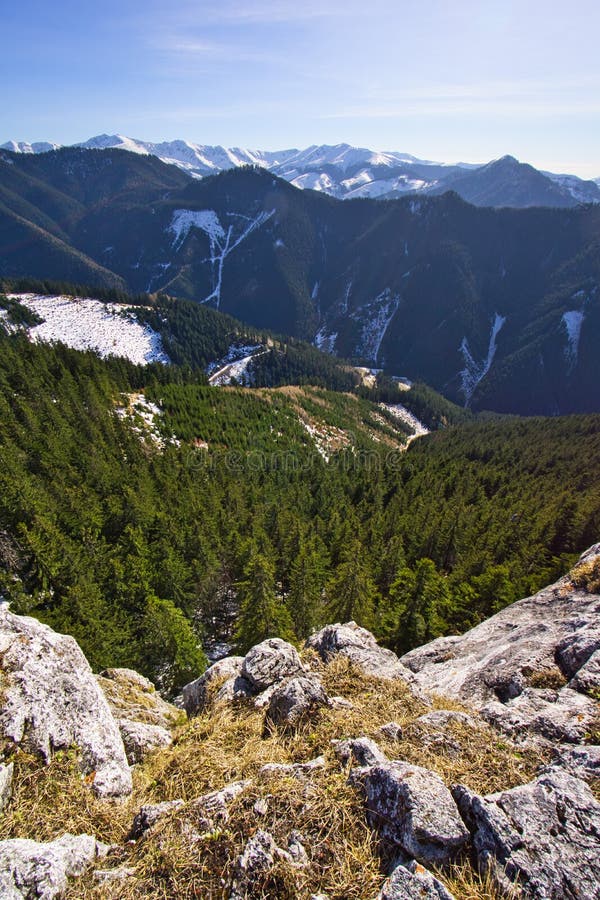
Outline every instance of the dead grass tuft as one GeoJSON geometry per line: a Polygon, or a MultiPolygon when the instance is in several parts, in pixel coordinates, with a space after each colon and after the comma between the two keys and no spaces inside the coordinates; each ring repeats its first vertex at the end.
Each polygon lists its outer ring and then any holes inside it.
{"type": "Polygon", "coordinates": [[[600,556],[596,556],[592,560],[586,561],[574,567],[569,574],[569,580],[574,587],[587,591],[589,593],[600,593],[600,556]]]}
{"type": "Polygon", "coordinates": [[[99,840],[109,843],[123,841],[136,805],[131,799],[110,801],[96,799],[79,768],[77,751],[58,751],[47,766],[37,757],[18,750],[9,758],[14,764],[13,795],[10,803],[0,821],[0,839],[20,837],[43,841],[51,840],[67,832],[75,834],[86,833],[95,835],[99,840]]]}

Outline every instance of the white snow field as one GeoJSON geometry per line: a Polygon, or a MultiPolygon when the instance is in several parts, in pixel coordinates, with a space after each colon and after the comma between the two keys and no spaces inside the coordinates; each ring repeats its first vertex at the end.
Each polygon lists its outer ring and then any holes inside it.
{"type": "Polygon", "coordinates": [[[131,307],[114,304],[107,304],[97,300],[59,296],[45,296],[34,294],[11,294],[10,296],[44,319],[43,323],[26,329],[32,341],[60,342],[76,350],[93,350],[103,357],[112,355],[124,357],[139,366],[154,362],[169,364],[170,360],[163,350],[160,335],[148,326],[140,324],[131,307]]]}

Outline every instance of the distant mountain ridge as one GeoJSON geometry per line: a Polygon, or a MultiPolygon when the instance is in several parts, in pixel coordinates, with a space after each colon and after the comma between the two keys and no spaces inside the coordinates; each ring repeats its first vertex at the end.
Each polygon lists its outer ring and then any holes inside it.
{"type": "Polygon", "coordinates": [[[549,414],[600,410],[598,347],[600,331],[600,204],[591,204],[568,209],[494,209],[473,207],[451,191],[441,196],[405,196],[397,200],[340,201],[321,193],[300,190],[262,168],[237,168],[198,180],[152,156],[113,150],[66,149],[32,156],[0,151],[0,276],[29,276],[138,292],[161,292],[198,301],[260,328],[301,338],[335,355],[427,383],[461,405],[503,412],[549,414]]]}
{"type": "MultiPolygon", "coordinates": [[[[448,164],[418,159],[410,154],[393,151],[380,152],[348,145],[313,145],[303,150],[293,149],[266,151],[197,144],[183,140],[148,142],[117,134],[102,134],[75,145],[88,149],[123,149],[137,154],[155,156],[197,178],[246,165],[257,165],[283,178],[299,188],[316,190],[341,199],[369,198],[390,199],[409,193],[439,194],[452,189],[469,202],[479,206],[511,206],[515,207],[544,206],[568,207],[583,203],[600,203],[600,180],[584,180],[573,175],[542,172],[507,155],[484,165],[460,163],[448,164]]],[[[17,153],[36,154],[58,149],[59,145],[48,142],[33,143],[9,141],[0,148],[17,153]]]]}

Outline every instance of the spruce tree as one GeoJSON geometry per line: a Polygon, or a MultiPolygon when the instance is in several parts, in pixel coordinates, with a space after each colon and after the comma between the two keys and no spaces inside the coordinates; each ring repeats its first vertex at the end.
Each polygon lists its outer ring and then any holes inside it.
{"type": "Polygon", "coordinates": [[[238,652],[245,653],[253,646],[268,638],[277,637],[290,641],[294,639],[292,620],[288,609],[283,600],[277,593],[276,589],[274,564],[268,558],[258,551],[254,551],[244,569],[244,579],[237,584],[240,611],[235,638],[235,642],[238,652]]]}
{"type": "Polygon", "coordinates": [[[327,588],[327,593],[329,598],[328,613],[331,621],[345,622],[353,620],[359,625],[369,628],[373,628],[375,606],[378,596],[376,587],[364,559],[364,551],[360,542],[355,539],[342,551],[339,565],[327,588]]]}

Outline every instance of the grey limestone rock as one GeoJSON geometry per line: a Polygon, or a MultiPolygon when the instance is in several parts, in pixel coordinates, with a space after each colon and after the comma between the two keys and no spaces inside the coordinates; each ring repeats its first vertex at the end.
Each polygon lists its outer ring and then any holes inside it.
{"type": "Polygon", "coordinates": [[[185,716],[181,709],[164,700],[149,680],[133,670],[125,668],[109,668],[97,675],[97,680],[107,700],[114,717],[120,721],[126,720],[160,727],[169,730],[180,723],[185,716]]]}
{"type": "Polygon", "coordinates": [[[414,861],[406,866],[400,865],[396,867],[385,883],[377,900],[454,900],[454,898],[440,881],[436,878],[421,865],[414,861]]]}
{"type": "MultiPolygon", "coordinates": [[[[414,672],[423,688],[461,700],[480,710],[486,719],[512,736],[542,741],[581,742],[598,711],[592,700],[584,695],[597,677],[595,654],[600,646],[600,597],[575,586],[568,574],[557,582],[534,595],[513,604],[459,637],[441,638],[404,655],[400,661],[414,672]]],[[[582,556],[581,561],[588,562],[600,556],[600,544],[596,544],[582,556]]]]}
{"type": "Polygon", "coordinates": [[[337,740],[332,741],[333,748],[336,756],[343,766],[345,766],[352,762],[360,767],[384,764],[388,761],[386,756],[372,739],[363,736],[355,739],[337,740]]]}
{"type": "Polygon", "coordinates": [[[550,771],[557,768],[564,769],[571,774],[582,779],[600,779],[600,745],[594,744],[577,746],[569,745],[558,745],[555,749],[555,756],[549,765],[544,768],[544,772],[550,771]]]}
{"type": "Polygon", "coordinates": [[[497,701],[490,702],[483,706],[480,711],[483,718],[516,740],[524,738],[533,739],[543,743],[583,743],[590,729],[598,718],[598,703],[585,695],[566,687],[560,690],[526,688],[519,696],[504,704],[497,701]]]}
{"type": "Polygon", "coordinates": [[[0,813],[2,813],[8,805],[11,799],[12,795],[14,764],[11,763],[7,765],[0,764],[0,813]]]}
{"type": "Polygon", "coordinates": [[[462,814],[473,834],[473,845],[480,868],[491,873],[499,889],[508,894],[514,883],[518,884],[521,895],[529,900],[577,900],[600,897],[600,806],[585,783],[564,771],[554,770],[543,775],[531,783],[503,792],[482,797],[461,786],[455,786],[454,794],[462,814]]]}
{"type": "Polygon", "coordinates": [[[263,892],[256,890],[257,884],[274,866],[278,860],[282,861],[292,868],[303,868],[309,864],[308,855],[302,842],[303,838],[299,832],[293,831],[289,834],[287,851],[278,847],[273,837],[268,831],[258,830],[247,842],[243,851],[236,861],[232,886],[229,896],[229,900],[244,900],[252,896],[265,896],[263,892]]]}
{"type": "Polygon", "coordinates": [[[414,681],[411,672],[402,665],[394,652],[379,645],[372,633],[353,622],[326,626],[308,639],[307,646],[315,650],[325,662],[337,654],[344,655],[367,674],[388,678],[403,678],[410,682],[414,681]]]}
{"type": "Polygon", "coordinates": [[[315,676],[302,675],[288,678],[281,682],[272,693],[266,715],[268,721],[277,726],[288,727],[293,727],[316,713],[318,709],[328,705],[328,698],[320,682],[315,676]]]}
{"type": "Polygon", "coordinates": [[[253,685],[257,692],[261,692],[288,677],[303,674],[304,670],[298,653],[294,646],[279,638],[270,638],[255,646],[247,653],[242,665],[241,674],[253,685]]]}
{"type": "Polygon", "coordinates": [[[572,679],[588,661],[600,648],[600,621],[590,621],[583,617],[580,623],[574,621],[572,632],[567,634],[557,645],[555,653],[556,661],[566,678],[572,679]]]}
{"type": "Polygon", "coordinates": [[[0,896],[5,900],[51,900],[63,893],[67,886],[67,878],[82,875],[89,866],[100,856],[104,855],[106,848],[93,837],[85,834],[77,836],[66,834],[51,842],[41,843],[26,839],[13,839],[0,842],[0,896]]]}
{"type": "Polygon", "coordinates": [[[95,792],[101,797],[120,796],[130,793],[132,787],[131,776],[121,736],[106,700],[79,646],[72,637],[61,635],[32,618],[13,615],[4,605],[0,609],[0,670],[2,674],[4,699],[0,713],[0,734],[49,760],[54,751],[76,745],[80,750],[83,771],[93,777],[92,785],[95,792]]]}
{"type": "Polygon", "coordinates": [[[381,736],[393,741],[400,741],[403,736],[403,727],[396,722],[392,721],[381,726],[378,730],[378,732],[381,736]]]}
{"type": "Polygon", "coordinates": [[[184,708],[189,716],[195,715],[207,707],[221,688],[226,684],[230,685],[230,689],[220,699],[233,699],[234,685],[236,679],[240,678],[244,657],[231,656],[217,661],[211,666],[198,678],[184,686],[182,692],[184,708]]]}
{"type": "Polygon", "coordinates": [[[184,804],[183,800],[176,800],[142,806],[132,822],[131,828],[128,837],[132,840],[136,840],[148,831],[161,819],[175,809],[181,808],[184,804]]]}
{"type": "Polygon", "coordinates": [[[272,763],[263,765],[259,770],[259,776],[268,776],[277,775],[290,776],[302,781],[309,779],[314,772],[324,769],[325,765],[325,759],[322,755],[304,763],[272,763]]]}
{"type": "Polygon", "coordinates": [[[123,719],[117,721],[129,764],[133,765],[141,762],[151,753],[169,746],[174,741],[171,733],[161,726],[123,719]]]}
{"type": "Polygon", "coordinates": [[[399,761],[354,770],[351,774],[351,781],[362,789],[364,796],[370,825],[378,831],[384,841],[402,848],[408,855],[423,864],[447,864],[466,846],[469,836],[450,792],[436,774],[424,768],[399,761]]]}
{"type": "Polygon", "coordinates": [[[229,900],[245,900],[248,896],[254,883],[262,876],[268,873],[275,863],[278,848],[271,834],[263,830],[258,830],[247,842],[242,854],[237,859],[232,887],[229,896],[229,900]]]}
{"type": "Polygon", "coordinates": [[[600,692],[600,649],[595,651],[581,667],[569,683],[568,687],[573,688],[578,691],[590,694],[593,692],[600,692]]]}
{"type": "Polygon", "coordinates": [[[229,817],[229,806],[250,783],[250,780],[241,780],[227,785],[222,789],[210,792],[197,798],[190,802],[189,808],[193,815],[197,826],[204,831],[212,831],[217,825],[221,825],[227,822],[229,817]]]}

